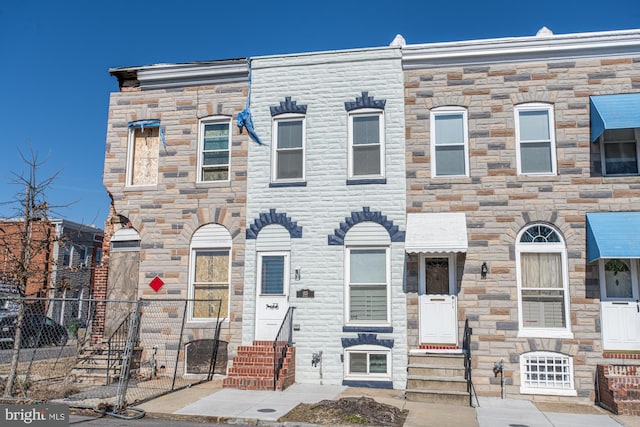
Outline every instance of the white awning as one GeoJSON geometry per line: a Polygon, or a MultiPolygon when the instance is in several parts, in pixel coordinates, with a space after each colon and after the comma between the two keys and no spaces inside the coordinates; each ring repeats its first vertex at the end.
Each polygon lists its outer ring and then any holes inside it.
{"type": "Polygon", "coordinates": [[[467,230],[466,217],[464,213],[409,213],[407,216],[407,223],[405,245],[405,249],[407,253],[429,253],[442,252],[446,253],[457,252],[466,252],[468,247],[467,230]]]}

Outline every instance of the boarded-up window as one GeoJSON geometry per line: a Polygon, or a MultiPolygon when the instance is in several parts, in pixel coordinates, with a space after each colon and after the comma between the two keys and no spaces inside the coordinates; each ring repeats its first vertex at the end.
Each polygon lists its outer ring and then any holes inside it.
{"type": "Polygon", "coordinates": [[[129,185],[134,186],[155,185],[157,181],[158,160],[159,152],[159,127],[148,127],[144,128],[132,128],[130,160],[129,185]]]}
{"type": "Polygon", "coordinates": [[[229,277],[229,250],[195,250],[195,265],[193,286],[194,286],[194,306],[193,318],[214,318],[218,317],[218,300],[222,300],[219,318],[228,318],[229,277]]]}

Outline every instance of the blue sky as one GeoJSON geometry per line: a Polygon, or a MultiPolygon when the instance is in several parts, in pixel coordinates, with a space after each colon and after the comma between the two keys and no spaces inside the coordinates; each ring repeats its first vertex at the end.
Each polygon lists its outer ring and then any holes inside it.
{"type": "Polygon", "coordinates": [[[557,34],[640,28],[640,4],[638,0],[580,1],[439,1],[333,1],[170,1],[166,0],[142,1],[129,0],[87,1],[3,0],[0,4],[0,141],[3,152],[0,161],[0,216],[14,216],[10,202],[21,189],[12,183],[12,173],[22,173],[26,170],[17,150],[28,153],[30,145],[46,163],[37,171],[42,179],[60,171],[48,194],[49,204],[60,206],[75,202],[71,206],[55,209],[55,216],[102,227],[108,213],[109,201],[102,183],[102,177],[109,93],[118,90],[116,80],[108,74],[108,68],[159,63],[174,63],[322,50],[329,50],[388,45],[399,32],[409,44],[532,35],[544,25],[557,34]]]}

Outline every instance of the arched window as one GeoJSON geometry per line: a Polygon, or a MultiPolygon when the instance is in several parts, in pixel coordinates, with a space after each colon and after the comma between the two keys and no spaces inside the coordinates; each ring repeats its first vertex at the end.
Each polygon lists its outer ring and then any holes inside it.
{"type": "Polygon", "coordinates": [[[519,317],[519,336],[562,337],[570,337],[568,281],[566,248],[563,238],[557,230],[548,224],[534,224],[526,227],[519,233],[516,245],[519,317]]]}
{"type": "Polygon", "coordinates": [[[229,318],[229,298],[231,263],[231,250],[232,240],[230,234],[226,228],[217,224],[209,224],[200,228],[193,234],[190,247],[190,275],[189,298],[193,299],[189,319],[197,321],[207,321],[218,318],[229,318]]]}

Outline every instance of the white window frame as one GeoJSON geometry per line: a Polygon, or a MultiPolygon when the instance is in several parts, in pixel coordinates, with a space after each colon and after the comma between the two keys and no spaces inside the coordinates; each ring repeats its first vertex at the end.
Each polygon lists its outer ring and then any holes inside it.
{"type": "Polygon", "coordinates": [[[273,140],[272,147],[271,178],[271,182],[284,182],[304,182],[306,179],[306,116],[302,114],[290,113],[284,113],[273,118],[272,131],[273,140]],[[279,151],[294,150],[292,149],[278,149],[278,127],[281,122],[297,122],[302,121],[302,139],[301,143],[302,159],[302,176],[298,178],[278,178],[277,174],[278,168],[278,155],[279,151]]]}
{"type": "Polygon", "coordinates": [[[348,175],[349,179],[376,179],[385,177],[385,168],[386,160],[384,110],[369,108],[363,108],[348,112],[348,175]],[[353,137],[354,133],[353,128],[353,119],[356,117],[366,117],[369,116],[378,116],[379,126],[380,169],[380,174],[356,175],[354,173],[354,150],[353,137]]]}
{"type": "Polygon", "coordinates": [[[570,306],[569,279],[568,272],[567,251],[564,239],[561,233],[554,227],[545,223],[534,223],[526,226],[518,233],[516,243],[516,271],[517,287],[518,309],[518,322],[519,324],[518,337],[562,338],[574,338],[571,329],[570,306]],[[522,296],[522,274],[521,253],[558,253],[561,255],[564,304],[565,327],[561,328],[548,328],[538,327],[532,328],[524,326],[522,296]],[[521,237],[528,229],[537,225],[541,225],[549,228],[557,234],[562,242],[532,243],[524,243],[520,242],[521,237]]]}
{"type": "Polygon", "coordinates": [[[354,326],[391,326],[391,281],[390,246],[349,246],[345,248],[345,275],[344,279],[345,283],[345,314],[345,325],[354,326]],[[350,305],[351,284],[350,283],[350,255],[352,250],[384,250],[386,261],[386,303],[387,307],[386,320],[351,320],[350,305]]]}
{"type": "Polygon", "coordinates": [[[598,259],[599,277],[601,301],[628,301],[632,302],[638,300],[638,259],[620,258],[621,260],[628,261],[630,268],[632,284],[632,297],[628,298],[616,297],[607,297],[606,289],[605,264],[612,259],[598,259]]]}
{"type": "Polygon", "coordinates": [[[230,313],[231,305],[230,306],[232,293],[231,291],[232,261],[232,249],[228,246],[204,245],[191,245],[190,249],[188,298],[190,301],[187,308],[188,316],[187,318],[188,322],[199,323],[208,323],[220,321],[226,322],[230,319],[227,317],[220,318],[212,317],[194,317],[194,311],[195,285],[194,287],[195,271],[196,253],[202,251],[228,251],[228,275],[227,282],[228,288],[227,309],[227,313],[230,313]]]}
{"type": "MultiPolygon", "coordinates": [[[[133,173],[135,158],[134,154],[135,142],[135,136],[136,130],[141,129],[140,127],[132,127],[128,129],[127,165],[125,177],[126,181],[126,187],[131,187],[135,188],[142,187],[153,187],[157,186],[158,178],[158,171],[156,168],[155,175],[155,179],[153,183],[145,184],[133,184],[133,173]]],[[[152,126],[148,127],[158,129],[158,138],[161,138],[160,133],[160,128],[156,126],[152,126]]],[[[158,163],[159,161],[159,151],[158,153],[158,163]]]]}
{"type": "Polygon", "coordinates": [[[392,356],[391,349],[382,346],[372,345],[356,345],[344,349],[344,380],[351,381],[365,380],[372,381],[392,381],[392,356]],[[350,373],[350,361],[352,353],[365,353],[367,356],[367,370],[368,372],[370,367],[369,362],[369,356],[373,354],[378,355],[382,354],[386,356],[386,363],[387,373],[350,373]]]}
{"type": "Polygon", "coordinates": [[[573,357],[559,353],[544,351],[535,351],[520,355],[520,394],[527,394],[548,395],[567,396],[578,396],[575,387],[574,378],[573,357]],[[563,388],[557,387],[538,387],[533,385],[533,380],[527,380],[527,361],[532,357],[549,358],[560,359],[568,365],[569,375],[568,387],[563,388]]]}
{"type": "Polygon", "coordinates": [[[258,282],[257,291],[259,295],[287,295],[290,284],[290,251],[262,251],[257,253],[257,280],[258,282]],[[283,282],[283,294],[266,294],[262,293],[262,265],[263,267],[262,259],[266,256],[283,256],[284,269],[283,274],[284,275],[283,282]]]}
{"type": "MultiPolygon", "coordinates": [[[[556,140],[555,133],[555,124],[554,109],[552,105],[543,103],[527,103],[514,106],[515,120],[515,129],[516,149],[517,153],[516,158],[518,175],[543,176],[551,176],[557,174],[556,140]],[[551,158],[550,157],[551,167],[551,171],[539,172],[524,172],[522,169],[522,152],[521,147],[522,143],[520,133],[520,113],[531,111],[546,111],[547,113],[550,137],[549,141],[551,158]]],[[[540,141],[528,141],[523,144],[535,142],[542,142],[540,141]]]]}
{"type": "MultiPolygon", "coordinates": [[[[432,178],[444,178],[469,177],[469,150],[468,127],[468,113],[466,108],[462,107],[440,107],[432,109],[430,113],[430,139],[431,174],[432,178]],[[463,125],[464,168],[464,174],[458,175],[440,175],[437,173],[436,148],[437,135],[436,134],[436,117],[441,116],[457,116],[462,115],[463,125]]],[[[437,147],[458,146],[461,144],[441,144],[437,147]]]]}
{"type": "MultiPolygon", "coordinates": [[[[231,167],[232,135],[232,129],[231,118],[227,116],[211,116],[199,120],[198,146],[197,155],[197,176],[196,183],[203,183],[229,182],[231,178],[231,167]],[[228,159],[226,166],[228,171],[226,180],[204,180],[203,175],[204,169],[207,167],[203,164],[204,150],[204,141],[206,125],[210,125],[213,124],[228,124],[228,147],[226,151],[228,151],[228,159]]],[[[215,165],[221,167],[225,165],[215,165]]],[[[214,151],[223,151],[221,150],[211,150],[214,151]]]]}
{"type": "MultiPolygon", "coordinates": [[[[640,128],[633,128],[634,132],[636,149],[636,155],[637,169],[636,173],[613,174],[607,173],[606,168],[606,164],[605,145],[607,144],[606,137],[607,130],[604,131],[600,137],[601,164],[602,172],[603,176],[615,177],[632,176],[636,176],[640,175],[640,128]]],[[[622,141],[617,141],[614,143],[618,143],[622,141]]]]}

